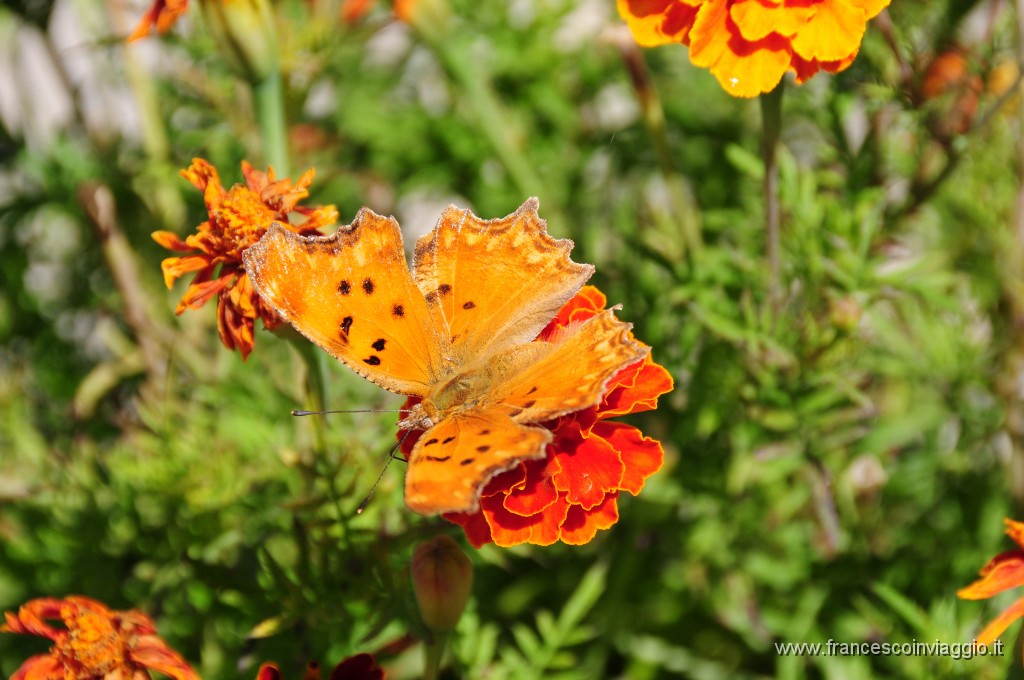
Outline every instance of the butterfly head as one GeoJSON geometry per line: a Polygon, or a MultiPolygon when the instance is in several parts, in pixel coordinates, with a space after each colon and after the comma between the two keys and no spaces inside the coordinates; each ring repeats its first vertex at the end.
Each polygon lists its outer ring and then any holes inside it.
{"type": "Polygon", "coordinates": [[[425,400],[412,406],[406,417],[399,421],[398,425],[399,429],[406,430],[426,430],[434,426],[439,421],[439,415],[436,409],[430,400],[425,400]]]}

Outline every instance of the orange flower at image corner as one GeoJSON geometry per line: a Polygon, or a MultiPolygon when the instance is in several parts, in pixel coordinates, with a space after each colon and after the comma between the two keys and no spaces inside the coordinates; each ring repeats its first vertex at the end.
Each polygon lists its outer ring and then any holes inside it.
{"type": "Polygon", "coordinates": [[[54,643],[49,653],[32,656],[11,676],[11,680],[104,680],[110,678],[130,680],[150,677],[148,671],[153,670],[176,680],[200,680],[198,676],[185,660],[159,637],[151,618],[138,611],[112,611],[100,602],[81,596],[70,596],[64,599],[42,598],[33,600],[20,607],[17,614],[5,612],[6,623],[0,627],[0,632],[34,635],[48,638],[54,643]],[[46,620],[61,620],[65,628],[53,628],[46,620]]]}
{"type": "MultiPolygon", "coordinates": [[[[610,528],[618,519],[617,499],[622,490],[638,496],[646,479],[661,468],[664,456],[662,445],[628,424],[607,421],[617,416],[656,409],[658,397],[673,390],[673,381],[667,370],[653,361],[648,354],[643,360],[624,369],[611,379],[600,404],[543,424],[555,435],[543,459],[526,461],[490,480],[480,495],[480,510],[475,513],[448,513],[442,516],[462,527],[474,548],[492,542],[503,547],[526,543],[549,545],[559,541],[576,546],[590,542],[599,530],[610,528]]],[[[543,342],[564,328],[593,317],[605,307],[606,297],[596,287],[586,286],[566,304],[536,339],[543,342]]],[[[408,455],[412,450],[420,432],[405,439],[401,448],[408,455]]]]}
{"type": "Polygon", "coordinates": [[[245,360],[254,345],[254,323],[258,317],[269,330],[282,322],[275,313],[263,304],[242,267],[242,252],[259,240],[274,221],[298,233],[309,236],[319,234],[319,228],[335,223],[339,214],[334,206],[311,208],[299,206],[298,202],[307,196],[315,172],[309,169],[294,185],[287,179],[276,180],[272,167],[264,174],[243,161],[242,172],[246,182],[225,190],[215,168],[204,159],[194,159],[192,165],[180,173],[203,193],[209,219],[199,225],[196,232],[182,240],[172,232],[156,231],[151,238],[167,249],[191,254],[163,259],[161,265],[166,285],[171,288],[176,279],[193,272],[197,272],[176,310],[177,314],[200,307],[215,296],[218,300],[218,330],[222,343],[229,349],[238,349],[245,360]],[[301,225],[291,225],[290,214],[294,212],[306,217],[301,225]]]}
{"type": "Polygon", "coordinates": [[[794,70],[798,83],[804,83],[820,70],[836,73],[848,67],[857,55],[868,22],[889,4],[889,0],[617,0],[619,12],[640,45],[648,47],[678,42],[689,46],[691,63],[709,69],[728,94],[739,97],[752,97],[774,90],[787,70],[794,70]]]}
{"type": "MultiPolygon", "coordinates": [[[[1012,588],[1024,586],[1024,523],[1005,518],[1006,533],[1020,548],[999,553],[982,568],[979,580],[956,592],[958,597],[970,600],[987,599],[1012,588]]],[[[976,642],[980,645],[990,645],[1016,620],[1024,617],[1024,596],[1015,602],[982,630],[976,637],[976,642]]]]}

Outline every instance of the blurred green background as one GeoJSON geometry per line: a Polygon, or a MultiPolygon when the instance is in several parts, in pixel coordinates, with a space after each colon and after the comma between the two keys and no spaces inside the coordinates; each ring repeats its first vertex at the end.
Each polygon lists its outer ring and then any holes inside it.
{"type": "MultiPolygon", "coordinates": [[[[596,264],[595,282],[677,380],[657,411],[626,419],[665,444],[666,463],[640,496],[620,499],[620,522],[584,547],[467,548],[475,565],[474,597],[455,637],[449,678],[1000,678],[1014,661],[1011,627],[1002,658],[778,656],[776,642],[967,642],[1017,594],[976,603],[954,597],[990,557],[1009,548],[1001,518],[1024,518],[1024,219],[1016,206],[1024,191],[1024,112],[1017,98],[1019,38],[1013,3],[901,0],[870,25],[858,59],[848,71],[786,88],[779,164],[782,229],[781,292],[771,296],[764,235],[758,103],[731,98],[676,45],[640,52],[607,0],[452,0],[444,40],[395,20],[384,4],[350,24],[331,0],[275,2],[292,176],[317,168],[309,204],[334,203],[346,224],[362,204],[399,219],[411,244],[451,201],[486,217],[504,216],[536,194],[553,235],[575,239],[574,260],[596,264]]],[[[455,526],[413,515],[401,504],[402,470],[392,465],[364,516],[352,514],[381,469],[394,434],[394,414],[338,414],[327,419],[328,455],[311,457],[311,424],[287,415],[302,402],[304,365],[289,345],[261,330],[248,362],[220,347],[212,307],[173,317],[186,284],[164,289],[154,229],[189,234],[205,217],[202,197],[176,173],[198,155],[216,164],[226,185],[241,181],[240,160],[264,167],[253,92],[230,68],[197,6],[165,37],[123,43],[145,6],[87,0],[15,0],[0,8],[0,609],[11,610],[32,597],[78,593],[154,615],[161,633],[208,678],[252,678],[260,661],[274,659],[294,678],[312,657],[330,665],[357,651],[374,651],[394,679],[418,676],[420,625],[407,576],[412,544],[455,526]]],[[[329,408],[397,408],[402,402],[329,360],[329,408]]],[[[46,641],[0,634],[0,674],[9,675],[46,641]]]]}

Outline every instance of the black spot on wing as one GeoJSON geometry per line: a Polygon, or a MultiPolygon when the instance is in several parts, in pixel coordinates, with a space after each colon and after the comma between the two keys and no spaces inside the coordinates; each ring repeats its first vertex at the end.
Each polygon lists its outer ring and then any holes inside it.
{"type": "Polygon", "coordinates": [[[472,301],[467,301],[462,306],[464,310],[469,310],[473,309],[477,305],[472,301]]]}
{"type": "Polygon", "coordinates": [[[490,450],[491,447],[488,445],[483,445],[476,447],[476,450],[481,453],[485,453],[490,450]]]}
{"type": "Polygon", "coordinates": [[[365,294],[369,295],[373,294],[375,287],[373,282],[371,278],[366,278],[362,283],[362,288],[365,294]]]}
{"type": "Polygon", "coordinates": [[[369,365],[373,366],[377,366],[381,364],[381,358],[375,355],[373,355],[368,358],[364,359],[363,362],[369,365]]]}
{"type": "Polygon", "coordinates": [[[385,349],[386,341],[385,339],[381,338],[373,342],[371,346],[374,350],[378,351],[382,351],[385,349]]]}
{"type": "Polygon", "coordinates": [[[451,437],[448,437],[442,441],[442,444],[447,444],[456,439],[457,438],[453,436],[449,436],[451,437]]]}
{"type": "Polygon", "coordinates": [[[481,430],[479,434],[482,436],[484,436],[490,434],[490,430],[488,429],[483,429],[485,430],[481,430]]]}
{"type": "Polygon", "coordinates": [[[350,294],[351,290],[351,283],[347,280],[342,280],[338,287],[338,291],[341,295],[346,296],[350,294]]]}
{"type": "Polygon", "coordinates": [[[424,443],[424,447],[429,446],[436,444],[439,440],[436,438],[432,438],[424,443]]]}
{"type": "Polygon", "coordinates": [[[475,460],[475,458],[467,458],[459,462],[461,466],[466,466],[472,464],[475,460]]]}
{"type": "Polygon", "coordinates": [[[399,318],[404,317],[404,307],[400,304],[394,304],[392,311],[392,315],[399,318]]]}
{"type": "Polygon", "coordinates": [[[451,285],[447,284],[440,284],[437,289],[437,293],[441,296],[445,296],[451,292],[451,285]]]}
{"type": "Polygon", "coordinates": [[[352,316],[345,316],[342,321],[340,325],[341,333],[342,338],[347,341],[348,336],[352,325],[354,320],[352,316]]]}
{"type": "Polygon", "coordinates": [[[452,456],[435,457],[437,456],[425,456],[424,459],[428,461],[435,462],[443,462],[449,460],[452,456]]]}

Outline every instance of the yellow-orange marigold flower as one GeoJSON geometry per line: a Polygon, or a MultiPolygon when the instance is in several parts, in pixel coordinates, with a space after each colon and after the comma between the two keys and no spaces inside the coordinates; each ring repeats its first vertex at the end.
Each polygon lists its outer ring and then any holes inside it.
{"type": "Polygon", "coordinates": [[[889,4],[889,0],[617,0],[618,10],[640,45],[649,46],[678,42],[690,46],[690,60],[697,66],[710,69],[725,90],[737,97],[752,97],[776,88],[786,70],[794,70],[798,83],[803,83],[821,69],[835,73],[847,68],[856,56],[868,21],[889,4]]]}
{"type": "Polygon", "coordinates": [[[334,205],[312,208],[299,206],[298,202],[307,196],[315,172],[310,168],[294,185],[287,179],[276,180],[272,167],[266,173],[255,170],[246,162],[241,163],[246,185],[236,184],[229,190],[224,190],[216,169],[207,161],[197,158],[181,175],[203,192],[209,219],[198,226],[197,231],[183,241],[175,234],[165,231],[154,232],[151,238],[166,248],[180,252],[201,251],[183,256],[164,259],[161,264],[166,285],[170,288],[176,279],[192,272],[197,274],[176,309],[176,314],[200,307],[213,297],[218,295],[218,329],[223,345],[229,349],[237,348],[245,359],[254,345],[254,321],[259,317],[266,328],[273,328],[281,322],[278,316],[261,302],[244,271],[242,252],[259,240],[273,222],[277,222],[296,232],[306,235],[318,234],[318,228],[334,223],[339,215],[334,205]],[[290,215],[294,212],[306,217],[300,225],[292,225],[290,215]]]}
{"type": "MultiPolygon", "coordinates": [[[[986,599],[1012,588],[1024,586],[1024,523],[1005,518],[1006,533],[1020,548],[1001,553],[990,560],[982,569],[978,580],[957,592],[958,597],[971,600],[986,599]]],[[[1024,597],[1015,602],[982,630],[976,637],[977,644],[986,646],[992,643],[1016,620],[1024,617],[1024,597]]]]}
{"type": "Polygon", "coordinates": [[[111,610],[96,600],[79,596],[70,596],[64,599],[42,598],[33,600],[22,606],[16,614],[5,612],[6,623],[0,627],[0,632],[36,635],[50,639],[54,643],[48,654],[32,656],[11,676],[11,680],[132,680],[149,677],[148,670],[153,670],[177,680],[199,680],[199,676],[178,653],[171,649],[156,633],[155,626],[149,617],[136,610],[121,612],[111,610]],[[61,620],[66,628],[53,628],[46,620],[61,620]]]}

